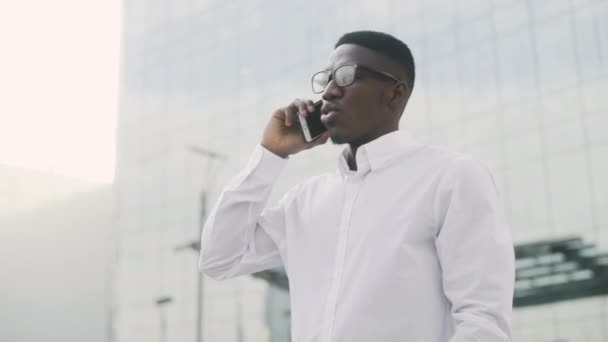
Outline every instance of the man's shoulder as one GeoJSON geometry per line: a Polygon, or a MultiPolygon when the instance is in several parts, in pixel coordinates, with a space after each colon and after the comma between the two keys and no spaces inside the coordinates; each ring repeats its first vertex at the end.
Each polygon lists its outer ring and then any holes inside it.
{"type": "Polygon", "coordinates": [[[418,161],[436,171],[429,173],[442,178],[449,176],[449,178],[456,177],[461,177],[468,174],[483,172],[489,172],[489,168],[483,160],[472,154],[451,149],[443,146],[430,144],[424,144],[418,156],[420,158],[418,161]]]}
{"type": "Polygon", "coordinates": [[[433,161],[438,170],[441,170],[437,174],[444,185],[449,185],[453,183],[459,183],[466,182],[475,183],[484,181],[488,179],[493,179],[490,167],[480,158],[472,154],[464,152],[451,150],[442,146],[426,145],[426,158],[433,161]]]}
{"type": "Polygon", "coordinates": [[[417,154],[419,158],[421,158],[434,164],[441,164],[447,166],[457,163],[464,160],[476,160],[477,158],[470,154],[463,152],[454,150],[440,145],[428,144],[424,144],[420,143],[420,153],[417,154]]]}

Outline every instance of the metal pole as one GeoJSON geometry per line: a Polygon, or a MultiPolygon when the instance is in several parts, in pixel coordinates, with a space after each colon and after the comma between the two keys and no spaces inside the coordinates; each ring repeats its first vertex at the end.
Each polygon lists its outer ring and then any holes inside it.
{"type": "Polygon", "coordinates": [[[166,305],[172,302],[172,298],[167,296],[165,297],[161,297],[157,299],[156,304],[157,305],[159,309],[160,323],[160,341],[163,342],[167,342],[167,324],[166,309],[166,305]]]}
{"type": "MultiPolygon", "coordinates": [[[[213,166],[211,162],[215,160],[222,162],[228,159],[223,154],[197,146],[192,145],[188,149],[192,152],[208,159],[207,166],[206,175],[208,183],[204,185],[201,194],[201,210],[199,220],[199,238],[197,242],[190,244],[190,247],[195,250],[200,252],[200,244],[202,236],[202,230],[206,217],[207,192],[210,184],[213,180],[211,176],[213,166]]],[[[203,298],[204,288],[203,275],[197,272],[197,287],[196,310],[196,338],[195,342],[203,342],[203,321],[204,315],[203,308],[203,298]]]]}
{"type": "Polygon", "coordinates": [[[160,340],[161,342],[165,342],[167,341],[166,330],[166,313],[165,309],[161,307],[160,310],[160,340]]]}
{"type": "MultiPolygon", "coordinates": [[[[203,275],[197,272],[197,315],[196,338],[196,342],[202,342],[203,316],[203,279],[203,275]]],[[[204,188],[201,192],[201,208],[199,230],[199,244],[202,237],[202,227],[205,221],[206,215],[206,191],[204,188]]]]}
{"type": "Polygon", "coordinates": [[[203,325],[202,321],[203,317],[203,307],[202,302],[203,288],[202,275],[197,276],[197,315],[196,338],[196,342],[202,342],[202,331],[203,325]]]}

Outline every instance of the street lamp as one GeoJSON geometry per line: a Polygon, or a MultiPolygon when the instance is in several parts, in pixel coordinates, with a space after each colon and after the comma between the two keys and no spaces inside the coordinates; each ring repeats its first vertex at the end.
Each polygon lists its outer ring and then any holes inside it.
{"type": "MultiPolygon", "coordinates": [[[[207,193],[209,190],[209,184],[213,184],[213,181],[216,174],[211,172],[212,170],[212,161],[217,160],[221,162],[225,161],[227,157],[220,153],[197,146],[192,145],[188,147],[189,151],[202,157],[206,158],[207,162],[206,179],[200,194],[200,201],[201,209],[199,219],[199,233],[198,240],[194,240],[181,245],[176,246],[174,250],[179,251],[189,250],[194,251],[198,256],[201,247],[200,242],[201,240],[202,228],[206,218],[207,198],[207,193]]],[[[196,309],[196,336],[195,342],[202,342],[203,320],[203,304],[202,300],[203,296],[203,278],[196,269],[197,280],[196,309]]]]}
{"type": "Polygon", "coordinates": [[[167,342],[167,323],[166,306],[172,302],[172,298],[169,296],[160,297],[156,300],[156,304],[159,309],[160,319],[160,342],[167,342]]]}

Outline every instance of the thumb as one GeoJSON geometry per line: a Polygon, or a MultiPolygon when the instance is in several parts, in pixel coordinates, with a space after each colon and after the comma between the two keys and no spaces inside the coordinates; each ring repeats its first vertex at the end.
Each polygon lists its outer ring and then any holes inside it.
{"type": "Polygon", "coordinates": [[[328,131],[326,131],[314,141],[312,143],[311,148],[320,145],[325,144],[328,140],[330,136],[328,131]]]}

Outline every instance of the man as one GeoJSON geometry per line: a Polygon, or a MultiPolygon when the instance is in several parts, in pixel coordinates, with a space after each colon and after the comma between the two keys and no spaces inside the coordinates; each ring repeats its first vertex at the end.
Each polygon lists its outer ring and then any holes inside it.
{"type": "Polygon", "coordinates": [[[274,112],[247,166],[223,191],[203,230],[199,268],[214,279],[223,279],[284,265],[290,282],[293,340],[297,342],[442,341],[511,341],[510,320],[514,282],[514,254],[509,229],[505,222],[492,177],[485,166],[472,157],[417,143],[407,134],[399,130],[399,120],[411,94],[415,76],[413,59],[407,46],[392,36],[377,32],[362,31],[349,33],[340,38],[329,58],[328,68],[313,77],[313,91],[323,93],[322,120],[329,130],[315,141],[306,144],[294,115],[306,115],[314,109],[311,100],[297,100],[274,112]],[[274,208],[264,208],[272,187],[290,155],[326,143],[329,138],[336,144],[346,144],[335,172],[314,177],[290,190],[274,208]]]}

